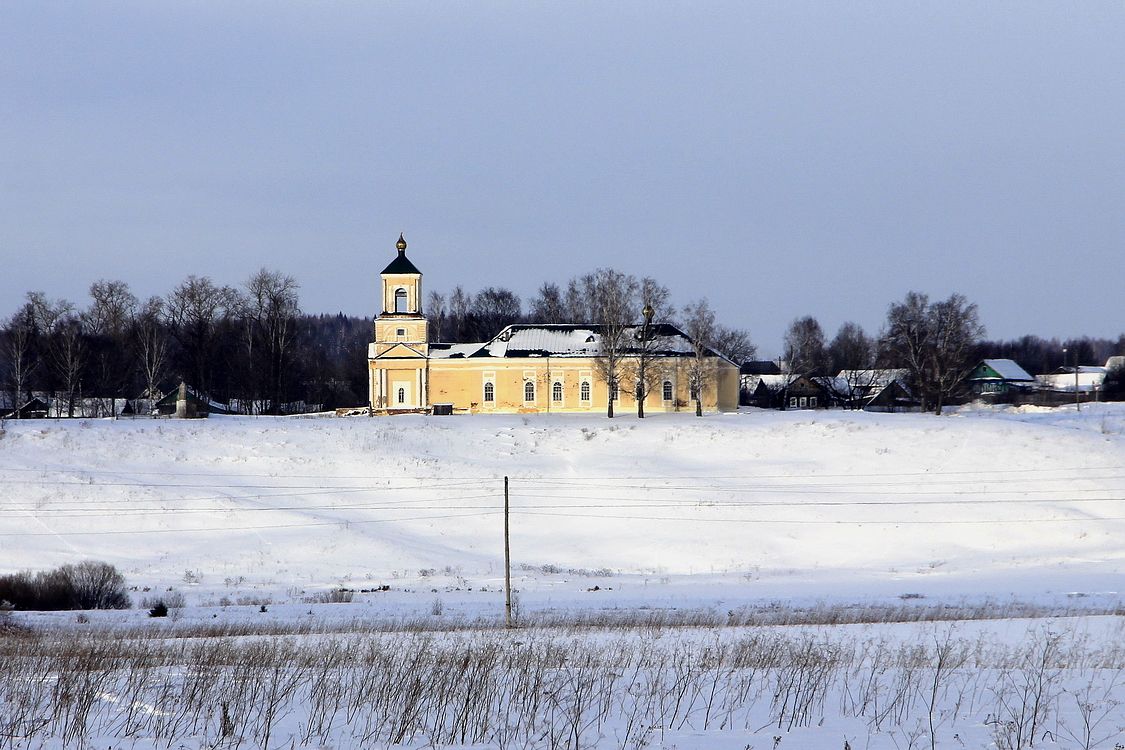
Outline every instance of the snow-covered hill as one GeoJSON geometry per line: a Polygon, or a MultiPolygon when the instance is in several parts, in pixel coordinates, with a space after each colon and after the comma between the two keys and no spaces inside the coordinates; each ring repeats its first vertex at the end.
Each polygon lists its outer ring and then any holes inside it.
{"type": "Polygon", "coordinates": [[[115,563],[138,587],[182,587],[201,600],[224,592],[349,587],[495,589],[502,577],[502,477],[511,477],[512,556],[518,585],[527,596],[560,601],[596,585],[621,606],[687,597],[710,603],[742,597],[999,596],[1043,597],[1115,591],[1125,560],[1125,405],[1101,405],[1074,410],[966,410],[950,415],[746,411],[724,416],[657,415],[644,420],[585,416],[332,418],[216,418],[198,421],[151,420],[6,422],[0,440],[0,572],[46,568],[90,557],[115,563]]]}

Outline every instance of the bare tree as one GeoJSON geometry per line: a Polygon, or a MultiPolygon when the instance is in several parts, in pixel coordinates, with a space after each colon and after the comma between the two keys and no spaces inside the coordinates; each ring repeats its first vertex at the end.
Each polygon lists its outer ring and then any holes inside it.
{"type": "Polygon", "coordinates": [[[531,322],[540,323],[559,323],[567,321],[566,307],[562,292],[557,284],[550,282],[545,282],[539,288],[535,297],[531,300],[529,313],[531,322]]]}
{"type": "Polygon", "coordinates": [[[23,405],[24,394],[29,392],[30,378],[40,363],[36,353],[37,336],[34,311],[30,303],[25,303],[6,323],[2,332],[3,351],[7,365],[7,382],[11,390],[13,399],[12,403],[16,418],[20,417],[20,409],[23,405]]]}
{"type": "Polygon", "coordinates": [[[923,409],[933,408],[936,414],[940,414],[944,403],[962,387],[962,383],[973,363],[971,359],[974,348],[985,331],[978,318],[977,307],[960,294],[952,294],[947,300],[931,304],[925,294],[910,292],[902,303],[893,303],[888,312],[887,326],[882,339],[883,348],[895,362],[908,370],[913,384],[921,395],[923,409]]]}
{"type": "Polygon", "coordinates": [[[169,351],[169,334],[163,322],[164,317],[164,301],[158,296],[152,296],[136,310],[132,324],[132,333],[139,358],[141,373],[145,384],[144,397],[155,400],[159,398],[158,387],[165,376],[169,351]]]}
{"type": "Polygon", "coordinates": [[[450,341],[464,343],[468,341],[472,334],[469,330],[468,322],[469,312],[473,302],[471,294],[466,293],[459,284],[453,290],[449,297],[449,325],[450,341]]]}
{"type": "Polygon", "coordinates": [[[618,394],[622,380],[622,365],[632,343],[629,339],[632,323],[636,320],[637,310],[636,299],[639,286],[637,280],[633,276],[608,268],[603,268],[583,278],[584,296],[588,300],[600,334],[600,344],[598,356],[594,359],[594,369],[607,387],[607,417],[614,418],[614,401],[618,394]]]}
{"type": "Polygon", "coordinates": [[[297,334],[297,319],[300,314],[298,295],[299,285],[292,276],[262,268],[249,279],[246,286],[244,314],[248,324],[249,333],[247,343],[250,364],[262,373],[269,402],[266,411],[277,413],[284,400],[284,384],[297,334]],[[258,354],[254,355],[255,346],[258,354]]]}
{"type": "Polygon", "coordinates": [[[638,283],[639,303],[643,306],[639,312],[646,322],[635,327],[630,344],[632,355],[624,361],[623,380],[634,382],[634,392],[638,418],[644,418],[645,401],[651,392],[660,388],[667,375],[667,364],[664,358],[657,356],[667,339],[663,326],[671,321],[674,311],[670,304],[670,291],[650,277],[645,277],[638,283]]]}
{"type": "Polygon", "coordinates": [[[83,316],[84,329],[92,336],[106,335],[111,336],[123,336],[128,329],[137,307],[138,301],[124,281],[112,281],[103,279],[93,283],[90,288],[91,306],[83,316]]]}
{"type": "Polygon", "coordinates": [[[229,287],[219,287],[210,278],[191,275],[170,293],[163,308],[170,329],[179,342],[184,359],[184,373],[198,391],[205,394],[210,393],[212,368],[216,357],[215,346],[220,325],[231,316],[237,303],[237,292],[229,287]]]}
{"type": "Polygon", "coordinates": [[[75,400],[87,360],[87,348],[81,320],[78,315],[70,314],[56,322],[54,331],[51,332],[50,361],[62,385],[67,401],[67,416],[73,419],[75,400]]]}
{"type": "Polygon", "coordinates": [[[564,298],[567,320],[576,323],[593,323],[596,317],[589,296],[590,290],[593,286],[593,274],[587,274],[581,277],[573,278],[568,282],[564,298]]]}
{"type": "Polygon", "coordinates": [[[926,380],[928,353],[931,346],[931,334],[929,316],[929,301],[927,295],[911,291],[901,303],[892,303],[888,311],[887,322],[881,341],[881,347],[890,362],[907,370],[912,389],[920,396],[923,410],[927,409],[928,390],[926,380]]]}
{"type": "Polygon", "coordinates": [[[823,331],[818,321],[812,315],[793,320],[787,330],[784,339],[784,351],[783,356],[787,363],[782,403],[787,405],[789,387],[799,378],[806,375],[823,374],[829,366],[823,331]]]}
{"type": "Polygon", "coordinates": [[[69,352],[65,353],[60,349],[63,345],[63,330],[66,326],[66,321],[74,317],[74,305],[65,299],[51,300],[42,292],[29,292],[27,298],[34,320],[34,331],[39,340],[39,353],[48,368],[43,372],[46,388],[54,396],[60,383],[66,388],[63,363],[70,355],[77,354],[78,342],[76,336],[68,336],[68,344],[74,345],[69,352]]]}
{"type": "Polygon", "coordinates": [[[483,339],[492,337],[505,327],[520,320],[522,316],[521,302],[518,296],[506,288],[487,287],[474,296],[470,311],[476,330],[476,335],[483,339]]]}
{"type": "Polygon", "coordinates": [[[686,306],[683,311],[683,319],[684,331],[691,341],[693,352],[688,364],[688,375],[690,394],[696,405],[696,416],[701,417],[703,413],[702,406],[702,396],[704,389],[716,380],[716,359],[711,352],[710,343],[717,328],[716,317],[705,298],[686,306]]]}
{"type": "Polygon", "coordinates": [[[971,358],[975,344],[983,337],[985,330],[979,320],[977,306],[959,294],[952,294],[947,300],[932,304],[930,311],[931,326],[933,331],[929,378],[933,393],[935,413],[941,415],[943,404],[960,390],[974,363],[971,358]]]}
{"type": "Polygon", "coordinates": [[[755,357],[757,350],[751,340],[748,332],[742,329],[736,329],[728,328],[722,325],[716,325],[714,334],[712,338],[713,348],[740,366],[755,357]]]}
{"type": "Polygon", "coordinates": [[[440,342],[446,340],[447,314],[445,296],[437,291],[430,291],[427,296],[426,311],[429,327],[429,337],[431,342],[440,342]]]}
{"type": "Polygon", "coordinates": [[[862,398],[867,394],[878,379],[878,373],[875,369],[876,346],[874,342],[859,325],[853,322],[845,322],[838,330],[837,334],[828,346],[827,352],[830,373],[839,373],[832,381],[835,395],[852,408],[858,408],[862,403],[862,398]]]}
{"type": "Polygon", "coordinates": [[[788,361],[790,371],[802,375],[813,373],[819,374],[825,372],[828,366],[828,358],[823,331],[818,321],[812,315],[793,320],[784,336],[784,358],[788,361]]]}
{"type": "Polygon", "coordinates": [[[111,281],[102,279],[92,284],[90,288],[91,305],[81,316],[82,326],[89,346],[89,377],[93,382],[95,395],[108,397],[109,412],[116,415],[116,397],[122,394],[133,380],[136,370],[132,365],[134,353],[131,349],[130,342],[131,325],[136,313],[138,301],[124,281],[111,281]]]}

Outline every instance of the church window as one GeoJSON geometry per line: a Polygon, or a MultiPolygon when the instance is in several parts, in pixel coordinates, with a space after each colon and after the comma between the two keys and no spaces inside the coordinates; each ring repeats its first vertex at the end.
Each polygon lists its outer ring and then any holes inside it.
{"type": "Polygon", "coordinates": [[[700,396],[700,388],[698,384],[693,384],[690,389],[690,398],[693,400],[699,400],[700,396]]]}
{"type": "Polygon", "coordinates": [[[526,381],[524,387],[524,398],[525,402],[535,402],[535,385],[533,381],[526,381]]]}
{"type": "Polygon", "coordinates": [[[671,401],[673,398],[673,387],[672,382],[667,380],[663,382],[662,395],[662,399],[665,401],[671,401]]]}
{"type": "Polygon", "coordinates": [[[620,398],[618,383],[614,381],[611,387],[611,396],[612,400],[619,400],[619,396],[620,398]]]}
{"type": "Polygon", "coordinates": [[[581,401],[588,402],[591,400],[591,385],[589,381],[582,381],[580,388],[580,397],[581,401]]]}
{"type": "Polygon", "coordinates": [[[484,383],[484,401],[490,403],[495,401],[495,387],[493,383],[489,381],[484,383]]]}
{"type": "Polygon", "coordinates": [[[405,403],[405,389],[401,387],[397,391],[397,403],[401,405],[405,403]]]}
{"type": "Polygon", "coordinates": [[[552,401],[561,403],[563,400],[563,386],[561,382],[555,381],[552,387],[552,401]]]}
{"type": "Polygon", "coordinates": [[[400,288],[395,291],[394,300],[395,298],[395,312],[408,312],[408,299],[407,292],[404,288],[400,288]]]}

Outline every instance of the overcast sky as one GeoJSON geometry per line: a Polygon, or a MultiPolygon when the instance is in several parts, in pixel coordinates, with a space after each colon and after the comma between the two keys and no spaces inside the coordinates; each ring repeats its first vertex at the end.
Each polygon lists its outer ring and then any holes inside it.
{"type": "Polygon", "coordinates": [[[539,285],[607,265],[663,281],[681,304],[706,295],[727,325],[747,328],[765,356],[776,356],[785,326],[798,315],[814,314],[830,336],[847,319],[877,333],[889,304],[915,289],[939,298],[959,290],[978,304],[990,337],[1116,335],[1125,330],[1125,13],[1124,2],[793,2],[682,3],[68,2],[0,0],[0,317],[11,314],[29,289],[86,304],[88,284],[99,278],[124,279],[139,297],[165,293],[190,273],[237,286],[262,265],[297,277],[305,311],[371,315],[376,308],[377,278],[402,230],[428,291],[503,285],[528,298],[539,285]]]}

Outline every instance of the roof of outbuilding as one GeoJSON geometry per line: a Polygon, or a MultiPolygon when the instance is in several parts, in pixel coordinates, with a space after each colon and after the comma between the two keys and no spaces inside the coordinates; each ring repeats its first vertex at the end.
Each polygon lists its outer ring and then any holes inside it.
{"type": "Polygon", "coordinates": [[[758,360],[756,361],[748,361],[743,363],[740,368],[740,374],[745,375],[757,375],[780,374],[781,370],[777,362],[772,360],[758,360]]]}

